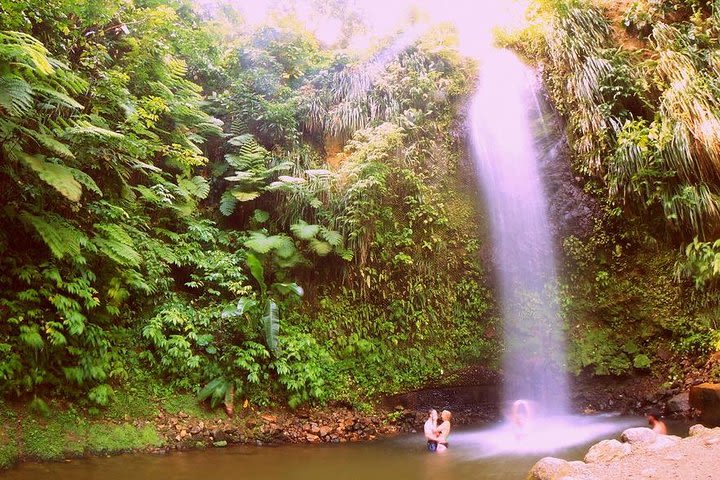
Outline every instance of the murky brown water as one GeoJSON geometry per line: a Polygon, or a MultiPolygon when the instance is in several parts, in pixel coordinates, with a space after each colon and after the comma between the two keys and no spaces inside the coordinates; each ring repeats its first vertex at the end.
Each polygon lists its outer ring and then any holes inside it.
{"type": "MultiPolygon", "coordinates": [[[[52,479],[75,480],[193,480],[203,479],[214,480],[258,479],[267,480],[335,480],[339,479],[390,480],[408,479],[419,480],[503,480],[524,479],[532,465],[540,458],[550,455],[568,459],[581,459],[589,445],[600,439],[596,438],[571,448],[534,454],[486,456],[487,438],[494,434],[487,428],[457,429],[451,436],[451,449],[443,455],[427,453],[424,448],[422,435],[409,435],[370,443],[308,446],[256,447],[241,446],[161,455],[138,454],[101,458],[90,458],[54,463],[26,463],[0,475],[3,480],[41,480],[52,479]]],[[[629,424],[640,427],[644,419],[615,418],[608,421],[617,428],[616,434],[604,435],[603,438],[615,436],[629,424]]],[[[687,432],[687,425],[675,426],[677,433],[687,432]]]]}

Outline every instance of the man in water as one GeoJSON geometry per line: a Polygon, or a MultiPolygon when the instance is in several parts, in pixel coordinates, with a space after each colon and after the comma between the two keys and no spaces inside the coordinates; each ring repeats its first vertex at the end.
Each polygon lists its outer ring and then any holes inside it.
{"type": "Polygon", "coordinates": [[[425,437],[427,441],[427,447],[428,451],[433,452],[437,451],[438,444],[437,425],[438,415],[436,410],[430,408],[429,412],[429,416],[424,425],[424,429],[425,437]]]}
{"type": "Polygon", "coordinates": [[[667,428],[664,422],[659,419],[657,414],[651,411],[647,416],[649,427],[654,431],[659,434],[666,435],[667,433],[667,428]]]}

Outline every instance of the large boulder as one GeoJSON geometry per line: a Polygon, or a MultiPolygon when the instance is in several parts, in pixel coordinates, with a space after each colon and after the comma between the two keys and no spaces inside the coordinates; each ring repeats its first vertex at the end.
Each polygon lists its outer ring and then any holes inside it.
{"type": "Polygon", "coordinates": [[[675,395],[668,400],[667,405],[668,410],[670,413],[683,415],[687,414],[690,410],[689,392],[685,391],[675,395]]]}
{"type": "Polygon", "coordinates": [[[587,464],[578,461],[568,462],[568,461],[552,457],[545,457],[540,460],[534,465],[529,473],[527,480],[573,480],[574,476],[582,474],[587,464]]]}
{"type": "Polygon", "coordinates": [[[622,443],[614,439],[612,440],[604,440],[592,446],[585,456],[584,461],[587,463],[605,463],[613,461],[628,455],[632,449],[630,444],[626,443],[622,443]]]}
{"type": "Polygon", "coordinates": [[[650,444],[656,441],[658,434],[650,428],[644,427],[627,428],[621,435],[621,441],[631,444],[636,444],[645,445],[650,444]]]}
{"type": "Polygon", "coordinates": [[[704,425],[711,426],[720,426],[720,384],[712,383],[705,383],[691,387],[689,395],[689,402],[692,408],[698,409],[701,413],[700,420],[704,425]]]}

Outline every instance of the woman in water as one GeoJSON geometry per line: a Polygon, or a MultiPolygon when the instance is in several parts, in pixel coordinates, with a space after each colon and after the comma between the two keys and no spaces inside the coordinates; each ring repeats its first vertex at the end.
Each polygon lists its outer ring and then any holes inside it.
{"type": "Polygon", "coordinates": [[[448,447],[448,443],[447,438],[449,436],[451,428],[451,423],[452,416],[451,412],[447,410],[443,410],[441,414],[441,418],[443,421],[436,429],[438,446],[437,444],[437,452],[442,452],[446,451],[448,447]]]}

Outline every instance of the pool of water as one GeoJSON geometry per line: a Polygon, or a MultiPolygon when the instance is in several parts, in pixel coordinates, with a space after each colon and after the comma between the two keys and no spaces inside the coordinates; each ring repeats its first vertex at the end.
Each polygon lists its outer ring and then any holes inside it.
{"type": "MultiPolygon", "coordinates": [[[[524,479],[534,463],[544,456],[555,456],[571,460],[582,459],[589,446],[603,438],[616,438],[624,428],[645,425],[645,419],[636,417],[601,416],[566,418],[556,426],[540,425],[535,432],[517,434],[502,425],[456,428],[450,436],[450,449],[441,455],[425,452],[422,434],[405,435],[368,443],[328,445],[294,445],[275,447],[254,447],[242,446],[158,455],[142,454],[89,458],[53,463],[25,463],[0,475],[2,479],[15,480],[61,479],[66,480],[194,480],[205,478],[214,480],[247,479],[280,480],[371,479],[376,480],[397,479],[440,480],[470,479],[481,480],[503,480],[524,479]],[[552,444],[564,437],[567,441],[552,444]]],[[[669,423],[671,433],[687,435],[687,424],[669,423]]]]}

